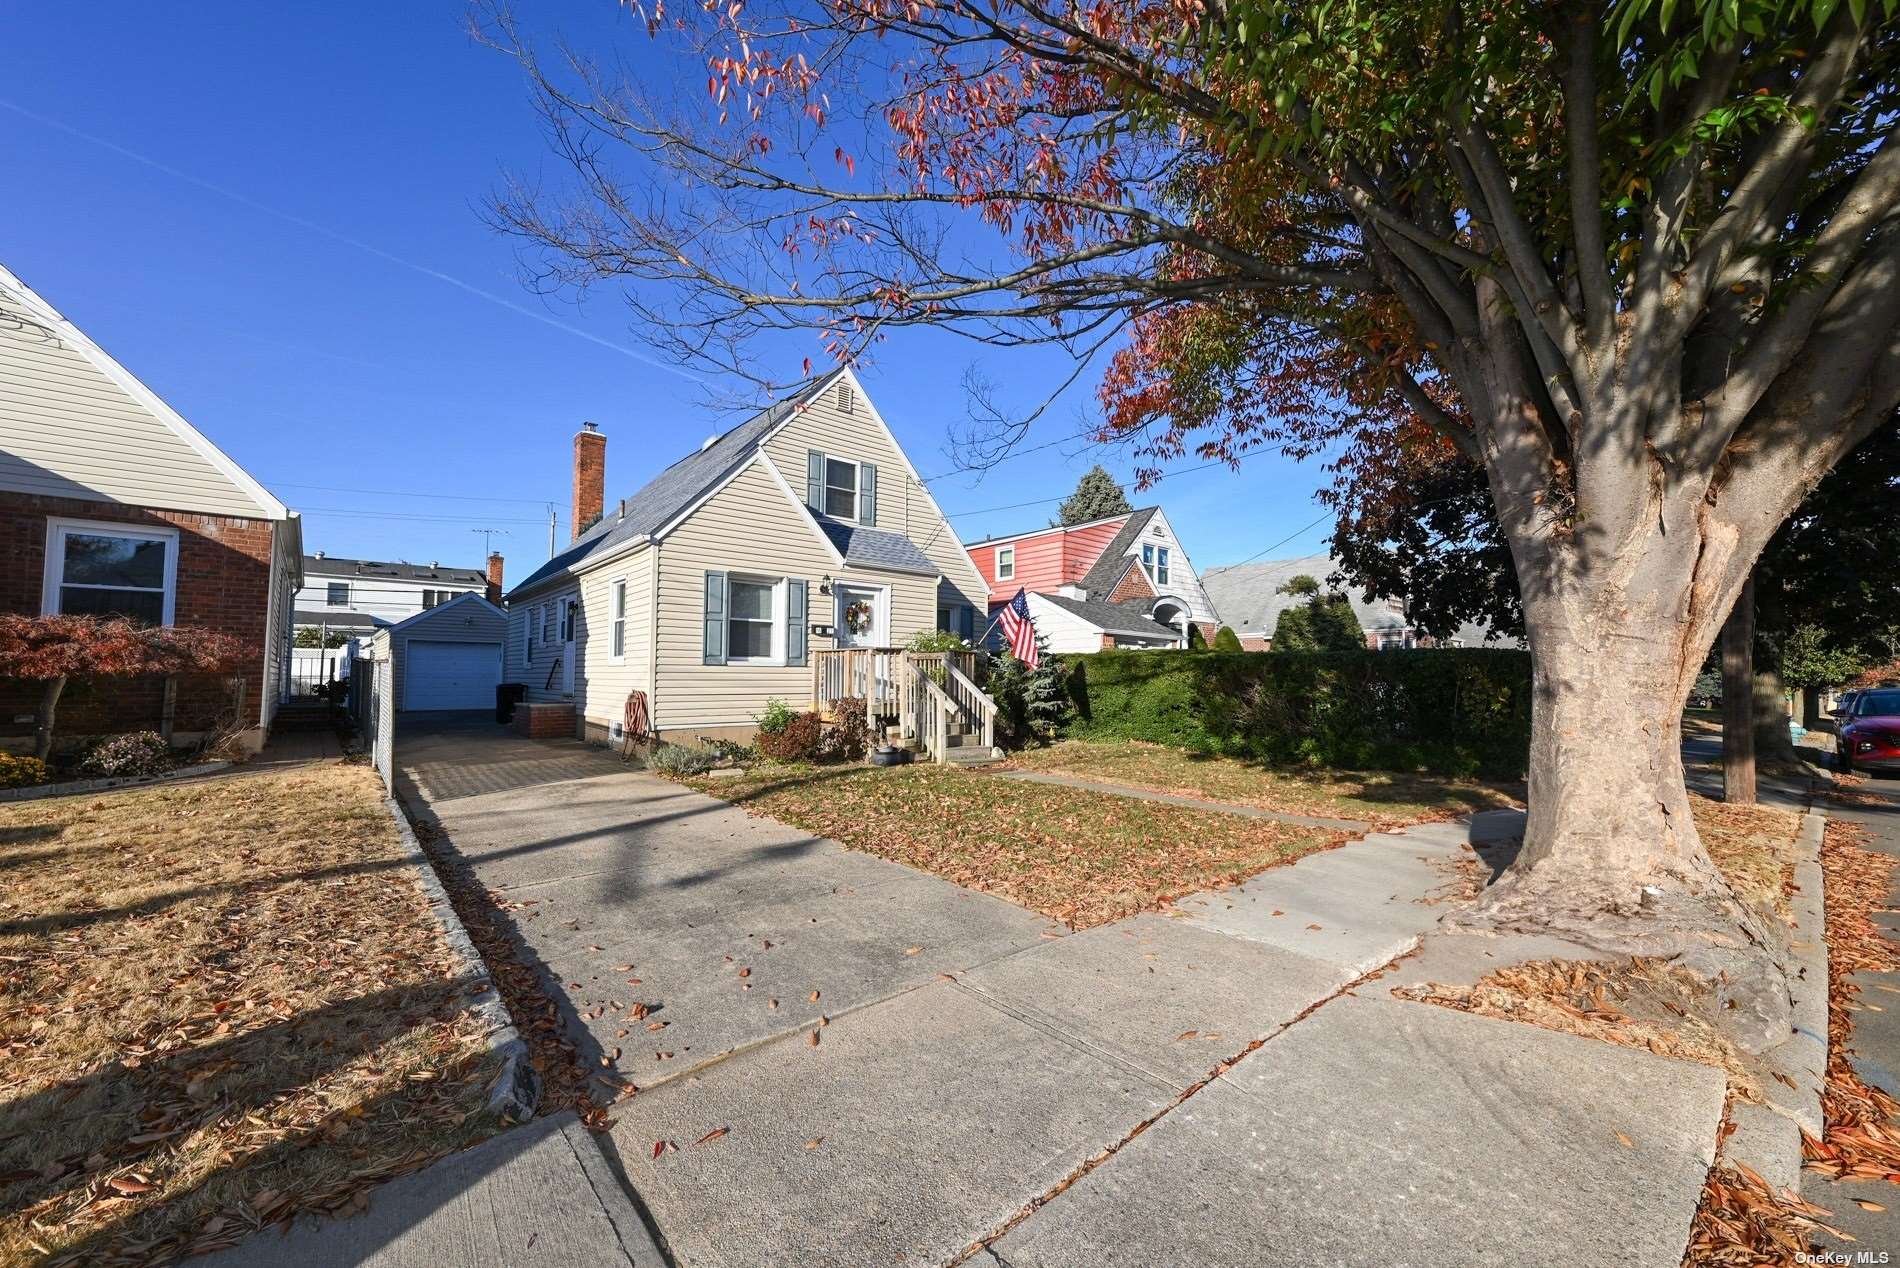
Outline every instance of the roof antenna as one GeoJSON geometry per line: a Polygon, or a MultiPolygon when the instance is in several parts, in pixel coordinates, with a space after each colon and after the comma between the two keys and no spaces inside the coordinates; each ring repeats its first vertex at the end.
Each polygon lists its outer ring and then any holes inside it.
{"type": "Polygon", "coordinates": [[[474,528],[469,531],[483,535],[484,539],[483,558],[493,553],[492,544],[493,537],[510,535],[508,530],[497,530],[490,528],[474,528]]]}

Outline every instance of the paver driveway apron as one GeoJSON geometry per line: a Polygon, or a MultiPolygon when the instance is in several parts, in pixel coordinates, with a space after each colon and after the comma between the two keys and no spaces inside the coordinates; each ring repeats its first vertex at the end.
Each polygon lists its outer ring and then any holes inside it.
{"type": "Polygon", "coordinates": [[[1565,1263],[1579,1246],[1657,1265],[1678,1259],[1720,1117],[1721,1078],[1712,1071],[1417,1004],[1338,995],[1362,972],[1418,945],[1441,909],[1419,901],[1443,881],[1461,834],[1445,826],[1371,837],[1152,914],[1072,935],[1022,908],[806,834],[632,770],[597,749],[519,740],[491,725],[406,734],[400,752],[410,784],[482,881],[511,899],[522,936],[564,990],[587,1062],[606,1062],[643,1091],[615,1107],[610,1146],[676,1262],[695,1266],[940,1264],[998,1253],[1010,1264],[1412,1262],[1565,1263]],[[1592,1119],[1617,1098],[1647,1107],[1636,1159],[1592,1119]],[[1548,1209],[1537,1195],[1569,1184],[1570,1198],[1548,1209]]]}

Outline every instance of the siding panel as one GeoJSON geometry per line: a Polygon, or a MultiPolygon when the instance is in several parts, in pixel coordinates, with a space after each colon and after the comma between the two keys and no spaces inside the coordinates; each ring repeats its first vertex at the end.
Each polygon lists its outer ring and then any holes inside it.
{"type": "MultiPolygon", "coordinates": [[[[702,664],[705,571],[717,570],[768,577],[802,578],[809,584],[810,624],[835,623],[834,596],[818,594],[821,577],[889,587],[890,642],[900,645],[916,632],[936,628],[937,579],[933,577],[839,569],[824,548],[805,510],[791,502],[763,467],[754,464],[688,518],[660,545],[657,620],[657,685],[652,694],[656,726],[668,732],[703,727],[748,725],[774,696],[802,708],[810,705],[811,667],[702,664]]],[[[880,472],[880,515],[896,478],[880,472]]],[[[809,646],[814,653],[833,648],[834,639],[812,634],[809,646]]],[[[588,711],[591,717],[598,705],[590,695],[588,711]]],[[[801,440],[795,448],[800,456],[808,446],[801,440]]]]}

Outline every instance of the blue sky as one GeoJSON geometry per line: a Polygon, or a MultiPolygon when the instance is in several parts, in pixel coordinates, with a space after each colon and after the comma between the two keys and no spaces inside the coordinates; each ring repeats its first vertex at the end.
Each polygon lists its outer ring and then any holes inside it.
{"type": "MultiPolygon", "coordinates": [[[[571,433],[586,419],[609,434],[608,498],[620,497],[734,417],[709,408],[702,383],[646,353],[622,306],[605,290],[580,299],[536,297],[521,286],[515,245],[484,225],[478,208],[506,171],[556,178],[515,65],[468,40],[456,0],[375,6],[272,6],[221,1],[183,6],[16,6],[0,54],[0,144],[10,180],[0,207],[0,259],[306,518],[306,546],[333,554],[474,564],[488,527],[518,579],[547,556],[546,503],[558,507],[566,541],[571,433]]],[[[1261,454],[1241,466],[1186,473],[1134,498],[1164,505],[1198,567],[1239,561],[1295,533],[1272,557],[1319,549],[1318,466],[1261,454]]],[[[947,436],[967,411],[961,380],[972,364],[1020,404],[1034,401],[1066,364],[926,331],[897,334],[862,378],[925,477],[951,469],[947,436]]],[[[965,540],[1040,526],[1093,460],[1126,479],[1131,465],[1116,454],[1058,445],[931,485],[965,540]]],[[[626,49],[652,72],[703,85],[703,71],[666,62],[610,0],[546,0],[533,6],[532,30],[562,33],[585,47],[626,49]]],[[[1027,446],[1079,431],[1094,400],[1085,380],[1042,417],[1027,446]]]]}

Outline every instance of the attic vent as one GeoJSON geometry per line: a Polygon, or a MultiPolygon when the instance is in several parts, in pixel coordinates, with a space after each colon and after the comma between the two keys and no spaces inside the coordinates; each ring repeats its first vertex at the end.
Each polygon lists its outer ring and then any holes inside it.
{"type": "Polygon", "coordinates": [[[716,433],[705,438],[700,448],[702,452],[710,448],[718,441],[719,437],[716,433]]]}
{"type": "Polygon", "coordinates": [[[854,412],[854,400],[849,384],[839,384],[836,393],[836,401],[837,407],[840,412],[849,414],[854,412]]]}

